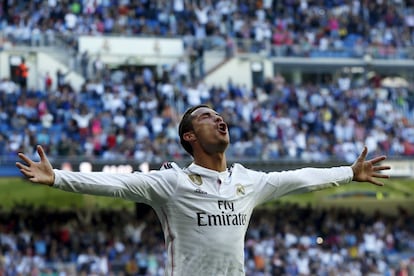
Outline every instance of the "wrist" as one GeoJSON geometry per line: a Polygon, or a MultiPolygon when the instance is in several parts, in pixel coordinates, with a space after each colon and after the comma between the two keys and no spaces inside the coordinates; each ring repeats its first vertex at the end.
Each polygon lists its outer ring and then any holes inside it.
{"type": "Polygon", "coordinates": [[[352,180],[355,180],[356,178],[356,170],[354,166],[352,164],[351,168],[352,172],[352,180]]]}

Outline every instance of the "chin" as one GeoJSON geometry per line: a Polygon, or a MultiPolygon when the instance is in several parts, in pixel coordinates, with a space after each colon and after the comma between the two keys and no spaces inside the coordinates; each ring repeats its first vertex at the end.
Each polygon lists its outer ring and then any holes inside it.
{"type": "Polygon", "coordinates": [[[224,152],[225,152],[228,147],[229,143],[227,140],[226,142],[224,142],[220,144],[219,143],[218,149],[219,147],[221,151],[224,152]]]}

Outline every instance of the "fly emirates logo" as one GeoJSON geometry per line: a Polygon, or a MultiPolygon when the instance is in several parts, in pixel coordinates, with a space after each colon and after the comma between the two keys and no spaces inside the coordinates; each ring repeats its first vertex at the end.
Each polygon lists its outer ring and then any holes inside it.
{"type": "Polygon", "coordinates": [[[215,214],[203,212],[197,212],[197,222],[198,226],[239,226],[246,225],[247,221],[247,215],[243,213],[239,213],[235,212],[235,207],[234,202],[228,201],[224,201],[220,200],[216,202],[219,212],[215,214]]]}

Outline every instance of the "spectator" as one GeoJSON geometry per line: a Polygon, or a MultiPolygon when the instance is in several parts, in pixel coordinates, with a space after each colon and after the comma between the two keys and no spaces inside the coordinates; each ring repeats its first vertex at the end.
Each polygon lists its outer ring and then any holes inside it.
{"type": "Polygon", "coordinates": [[[29,73],[29,69],[24,58],[21,61],[21,62],[17,68],[17,76],[19,80],[19,83],[23,90],[27,89],[27,84],[29,73]]]}
{"type": "Polygon", "coordinates": [[[62,70],[58,69],[56,72],[56,77],[57,89],[59,90],[63,88],[66,84],[66,77],[70,72],[63,73],[62,70]]]}
{"type": "Polygon", "coordinates": [[[80,137],[85,138],[88,134],[89,136],[90,128],[90,124],[91,120],[93,117],[93,113],[89,111],[87,106],[82,106],[79,113],[76,112],[76,111],[72,114],[72,118],[76,121],[76,125],[77,125],[80,137]]]}
{"type": "Polygon", "coordinates": [[[49,72],[50,71],[46,72],[46,74],[44,78],[44,88],[46,93],[49,93],[51,91],[53,83],[53,80],[49,72]]]}
{"type": "Polygon", "coordinates": [[[89,77],[89,56],[88,51],[84,51],[81,55],[80,62],[82,76],[86,79],[90,78],[89,77]]]}

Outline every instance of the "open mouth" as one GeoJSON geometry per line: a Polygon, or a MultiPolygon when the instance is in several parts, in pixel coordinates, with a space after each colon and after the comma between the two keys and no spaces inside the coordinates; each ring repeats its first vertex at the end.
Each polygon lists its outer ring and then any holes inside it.
{"type": "Polygon", "coordinates": [[[221,123],[218,125],[218,129],[220,133],[226,134],[227,132],[227,125],[225,123],[221,123]]]}

